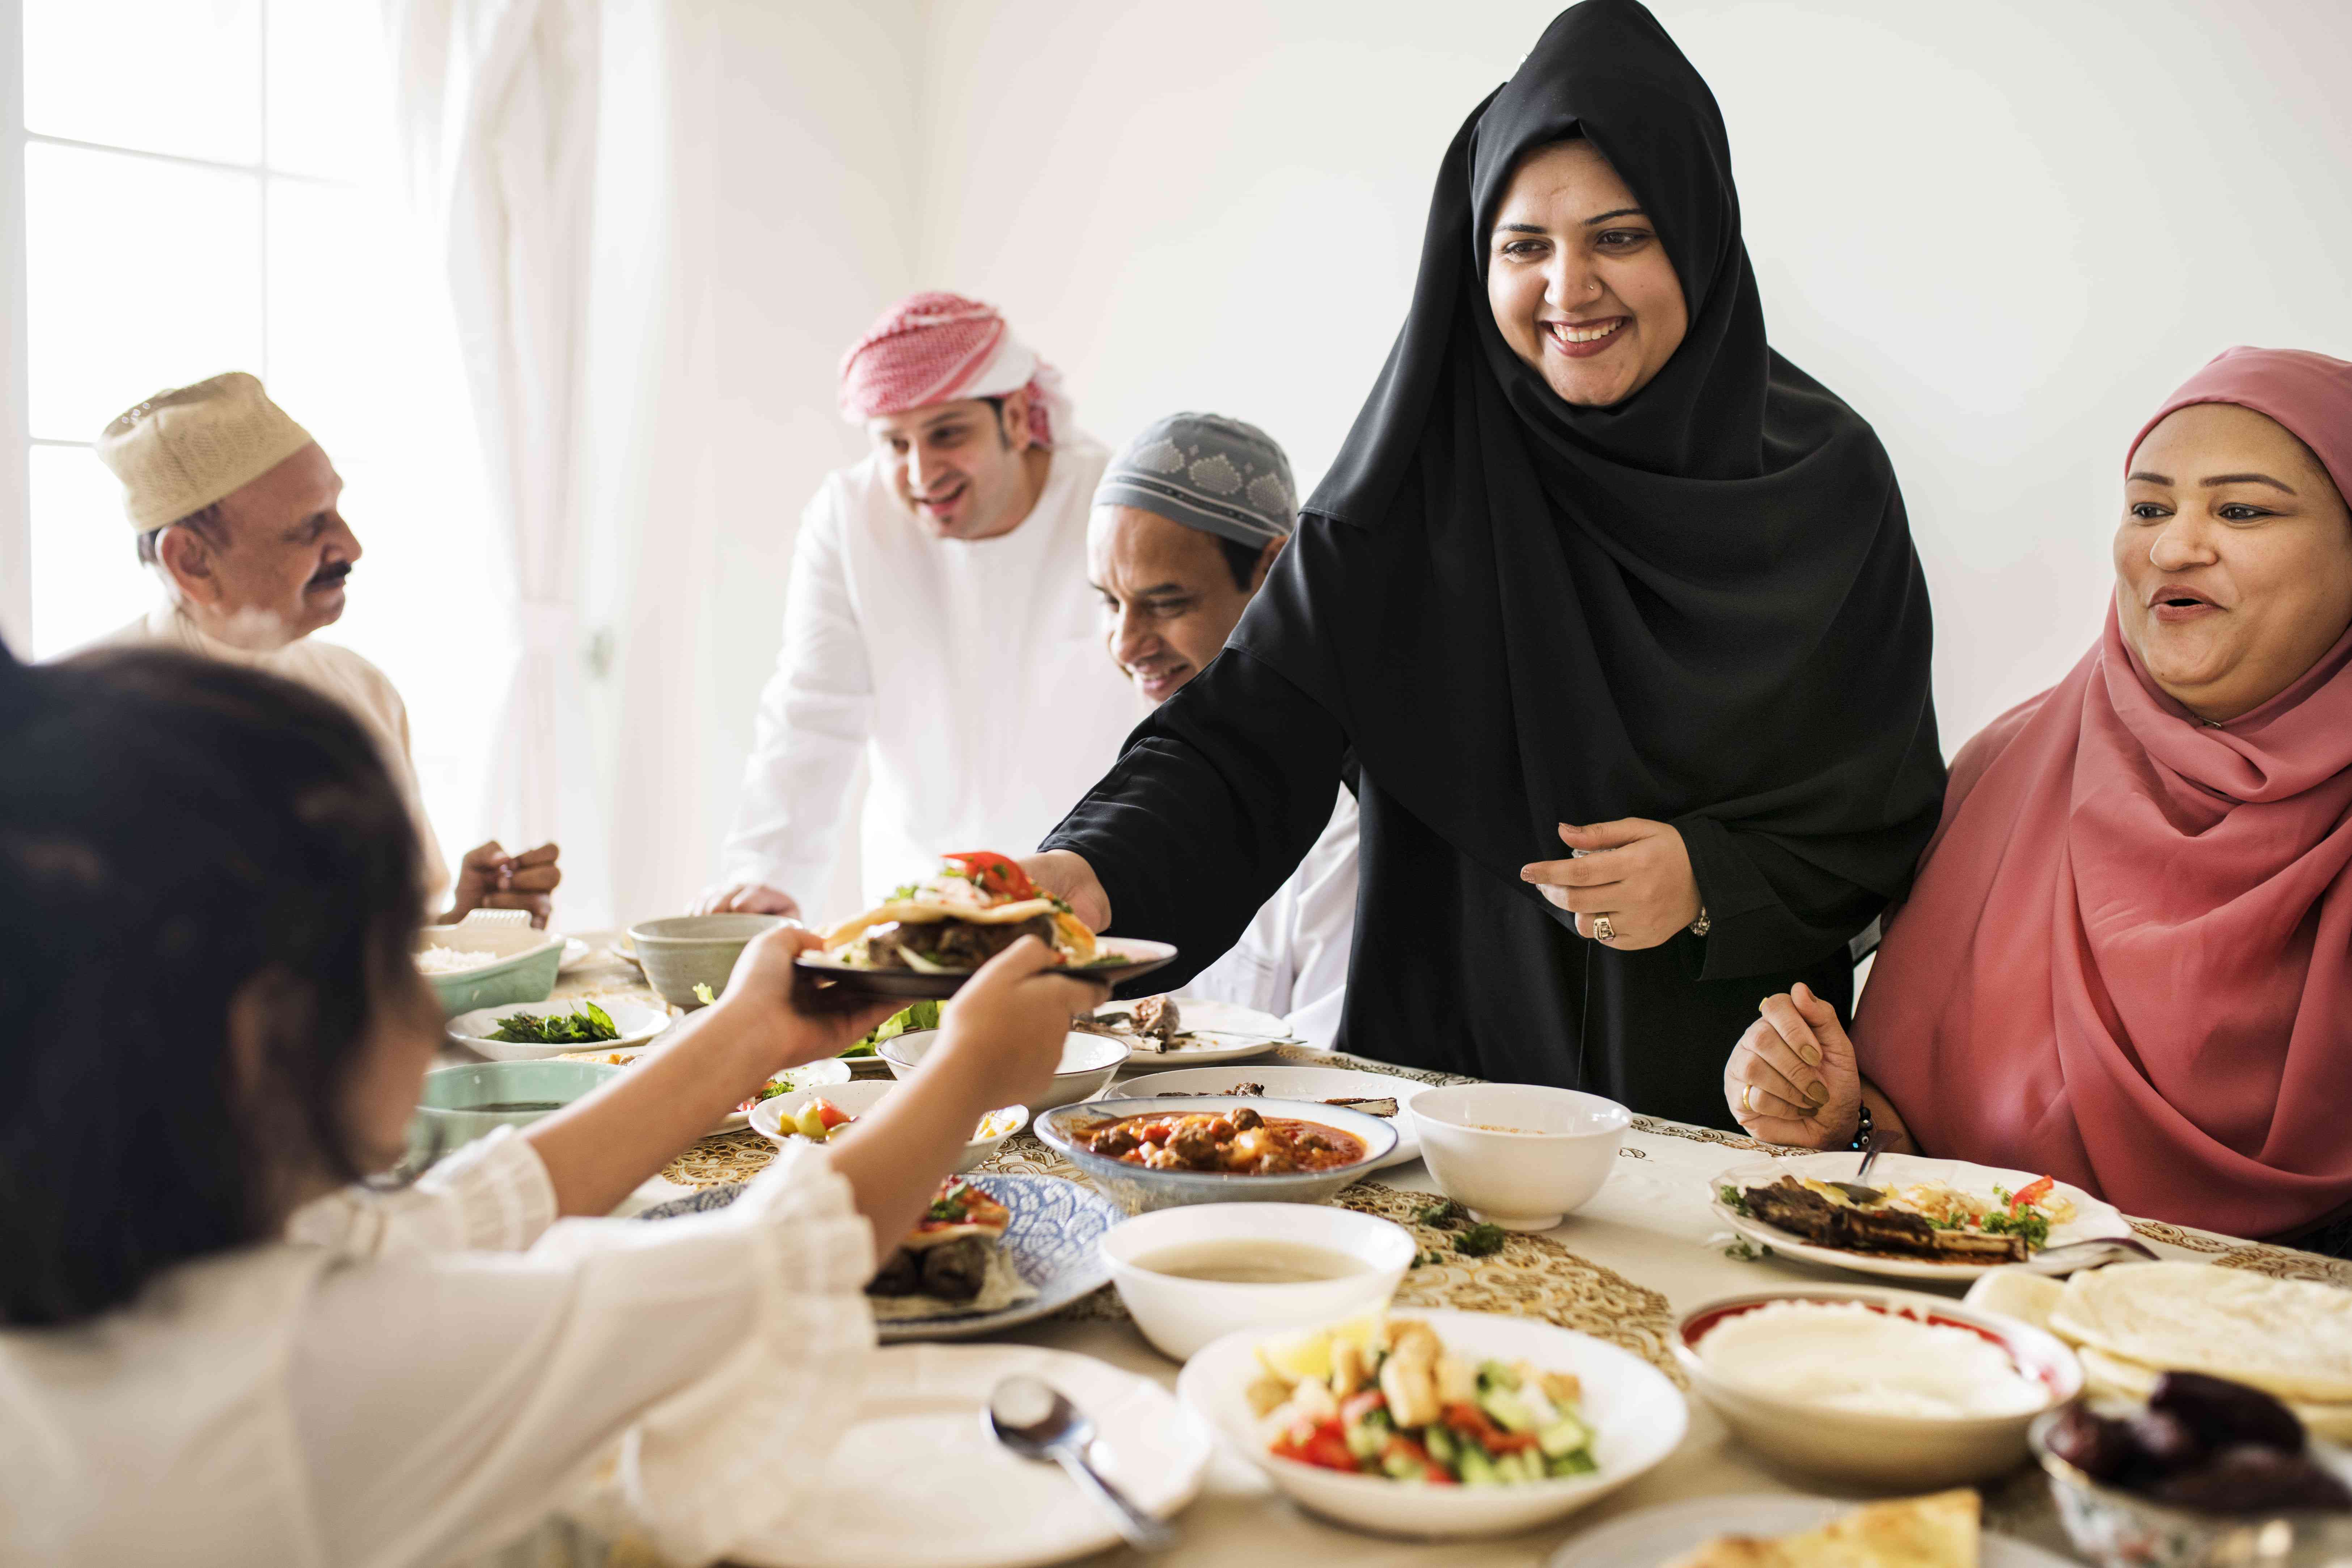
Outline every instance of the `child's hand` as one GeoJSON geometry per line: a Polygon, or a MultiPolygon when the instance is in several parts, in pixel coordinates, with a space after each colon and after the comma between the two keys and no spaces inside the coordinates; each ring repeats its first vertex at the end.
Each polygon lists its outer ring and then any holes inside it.
{"type": "Polygon", "coordinates": [[[746,946],[734,966],[722,998],[709,1011],[773,1037],[777,1055],[773,1072],[839,1054],[901,1008],[902,1003],[887,999],[845,1009],[829,1006],[805,1009],[795,1005],[795,988],[811,984],[793,966],[799,954],[823,947],[822,938],[803,927],[788,923],[761,933],[746,946]]]}
{"type": "Polygon", "coordinates": [[[960,990],[942,1013],[940,1053],[982,1073],[992,1104],[1007,1104],[1036,1099],[1050,1087],[1073,1016],[1102,1002],[1108,988],[1100,983],[1077,978],[1055,968],[1053,951],[1034,936],[1025,937],[992,959],[960,990]]]}

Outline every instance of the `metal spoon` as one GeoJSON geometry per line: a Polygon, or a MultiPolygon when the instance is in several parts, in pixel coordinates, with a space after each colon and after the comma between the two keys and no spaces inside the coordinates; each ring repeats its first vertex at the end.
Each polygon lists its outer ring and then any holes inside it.
{"type": "Polygon", "coordinates": [[[1884,1201],[1885,1194],[1881,1190],[1865,1184],[1864,1181],[1889,1141],[1890,1134],[1884,1129],[1875,1129],[1864,1150],[1862,1161],[1852,1181],[1828,1181],[1823,1184],[1837,1188],[1857,1204],[1876,1204],[1884,1201]]]}
{"type": "Polygon", "coordinates": [[[1057,1391],[1034,1376],[1015,1375],[1001,1379],[992,1391],[984,1419],[995,1439],[1024,1458],[1057,1462],[1072,1479],[1107,1504],[1116,1513],[1121,1535],[1139,1552],[1155,1552],[1168,1549],[1176,1541],[1176,1531],[1142,1510],[1094,1469],[1085,1455],[1095,1436],[1093,1422],[1057,1391]]]}

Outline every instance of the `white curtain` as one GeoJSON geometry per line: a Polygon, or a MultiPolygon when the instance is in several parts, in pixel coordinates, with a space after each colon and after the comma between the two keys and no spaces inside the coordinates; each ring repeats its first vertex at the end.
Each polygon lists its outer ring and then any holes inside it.
{"type": "MultiPolygon", "coordinates": [[[[609,858],[587,723],[579,598],[583,542],[580,487],[588,246],[598,121],[599,0],[383,0],[394,80],[394,103],[409,180],[421,214],[441,242],[493,508],[507,529],[513,576],[509,598],[520,650],[491,744],[487,821],[510,850],[551,838],[563,845],[558,925],[603,925],[611,920],[609,858]]],[[[501,597],[484,589],[479,607],[495,612],[501,597]]]]}

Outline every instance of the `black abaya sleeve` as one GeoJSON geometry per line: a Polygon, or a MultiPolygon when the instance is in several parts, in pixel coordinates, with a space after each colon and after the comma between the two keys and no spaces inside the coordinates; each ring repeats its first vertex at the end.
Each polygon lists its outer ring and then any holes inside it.
{"type": "Polygon", "coordinates": [[[1742,830],[1713,818],[1689,816],[1677,820],[1710,921],[1697,980],[1728,979],[1783,971],[1815,963],[1863,929],[1900,893],[1936,823],[1939,799],[1911,820],[1874,831],[1804,842],[1800,854],[1771,835],[1742,830]]]}
{"type": "Polygon", "coordinates": [[[1232,947],[1259,909],[1297,866],[1330,820],[1348,747],[1339,721],[1297,687],[1245,650],[1229,647],[1136,730],[1116,765],[1045,839],[1041,848],[1072,850],[1087,858],[1109,897],[1116,933],[1174,943],[1178,961],[1136,984],[1142,993],[1175,990],[1232,947]]]}

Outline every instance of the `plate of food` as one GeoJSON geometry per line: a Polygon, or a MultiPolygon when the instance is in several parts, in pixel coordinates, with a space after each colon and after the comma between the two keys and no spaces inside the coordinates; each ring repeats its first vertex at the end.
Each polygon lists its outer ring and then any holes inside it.
{"type": "Polygon", "coordinates": [[[1969,1280],[2005,1264],[2023,1262],[2046,1247],[2132,1234],[2122,1213],[2081,1190],[2036,1173],[1915,1155],[1882,1154],[1866,1187],[1852,1182],[1858,1156],[1843,1151],[1748,1163],[1727,1169],[1709,1181],[1712,1211],[1748,1241],[1786,1256],[1861,1272],[1895,1278],[1969,1280]]]}
{"type": "Polygon", "coordinates": [[[1398,1136],[1397,1146],[1369,1167],[1376,1170],[1402,1164],[1421,1157],[1417,1128],[1402,1098],[1423,1086],[1413,1080],[1360,1070],[1306,1066],[1265,1065],[1251,1068],[1202,1067],[1153,1073],[1130,1079],[1118,1087],[1122,1099],[1180,1100],[1206,1096],[1238,1096],[1319,1102],[1390,1121],[1398,1136]]]}
{"type": "Polygon", "coordinates": [[[614,1050],[643,1047],[667,1029],[675,1020],[668,1009],[625,1000],[582,997],[538,1004],[510,1004],[467,1012],[449,1020],[445,1028],[452,1041],[493,1060],[541,1059],[595,1047],[614,1050]]]}
{"type": "MultiPolygon", "coordinates": [[[[943,1182],[927,1215],[890,1255],[867,1288],[881,1342],[960,1339],[985,1334],[1041,1318],[1108,1283],[1109,1270],[1097,1244],[1107,1230],[1128,1216],[1113,1205],[1078,1184],[1042,1175],[992,1173],[979,1177],[951,1176],[943,1182]]],[[[652,1220],[725,1207],[743,1190],[740,1183],[709,1188],[646,1208],[638,1217],[652,1220]]]]}
{"type": "Polygon", "coordinates": [[[1617,1519],[1570,1542],[1551,1557],[1546,1568],[1811,1568],[1828,1563],[1870,1563],[1878,1568],[2077,1568],[2065,1558],[2017,1539],[1980,1531],[1979,1496],[1970,1489],[1865,1504],[1806,1495],[1748,1494],[1696,1499],[1654,1506],[1617,1519]]]}
{"type": "Polygon", "coordinates": [[[1068,903],[1039,889],[1011,858],[977,850],[943,857],[940,870],[929,879],[896,888],[882,902],[826,932],[823,948],[796,961],[803,973],[866,994],[938,999],[952,995],[987,960],[1025,936],[1034,935],[1051,947],[1063,965],[1112,985],[1161,968],[1177,955],[1171,944],[1129,939],[1100,939],[1073,914],[1068,903]]]}
{"type": "Polygon", "coordinates": [[[1179,1512],[1198,1494],[1213,1452],[1213,1437],[1155,1381],[1087,1356],[1020,1344],[898,1346],[874,1355],[827,1468],[771,1531],[733,1546],[728,1560],[774,1568],[1022,1568],[1095,1557],[1119,1542],[1115,1516],[1057,1466],[1024,1459],[993,1439],[984,1416],[992,1393],[1008,1376],[1035,1377],[1061,1394],[1092,1420],[1097,1435],[1088,1458],[1142,1510],[1163,1520],[1179,1512]]]}
{"type": "Polygon", "coordinates": [[[1151,1056],[1175,1066],[1204,1065],[1241,1060],[1265,1054],[1277,1045],[1303,1045],[1280,1016],[1231,1003],[1171,995],[1158,995],[1129,1001],[1112,1001],[1097,1007],[1091,1021],[1081,1021],[1080,1028],[1126,1041],[1137,1057],[1151,1056]]]}
{"type": "Polygon", "coordinates": [[[1321,1202],[1364,1176],[1395,1148],[1399,1133],[1389,1121],[1335,1106],[1282,1100],[1212,1096],[1181,1100],[1118,1099],[1087,1100],[1045,1110],[1034,1122],[1037,1137],[1074,1164],[1090,1184],[1134,1214],[1198,1203],[1321,1202]]]}
{"type": "MultiPolygon", "coordinates": [[[[897,1082],[867,1080],[799,1090],[769,1098],[753,1106],[749,1124],[753,1131],[780,1144],[793,1141],[828,1143],[899,1088],[897,1082]]],[[[957,1173],[968,1173],[996,1152],[1012,1135],[1026,1125],[1030,1115],[1024,1106],[1010,1105],[989,1112],[980,1120],[956,1167],[957,1173]]]]}
{"type": "Polygon", "coordinates": [[[1185,1363],[1178,1395],[1296,1503],[1339,1523],[1392,1534],[1441,1539],[1497,1535],[1528,1529],[1585,1507],[1643,1473],[1676,1448],[1686,1427],[1686,1405],[1669,1380],[1648,1362],[1612,1344],[1528,1318],[1446,1310],[1364,1316],[1315,1329],[1276,1334],[1246,1328],[1213,1342],[1185,1363]]]}

